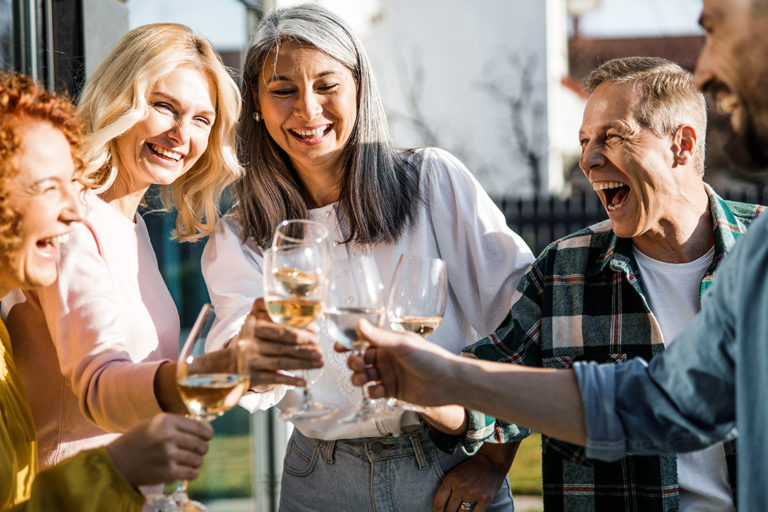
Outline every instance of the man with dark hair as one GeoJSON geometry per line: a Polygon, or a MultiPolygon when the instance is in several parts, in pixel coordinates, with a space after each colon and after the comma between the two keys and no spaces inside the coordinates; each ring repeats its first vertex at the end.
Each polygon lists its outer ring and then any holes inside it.
{"type": "MultiPolygon", "coordinates": [[[[586,446],[586,456],[607,461],[617,460],[627,453],[646,454],[694,451],[723,440],[739,439],[739,510],[768,511],[768,443],[764,434],[768,422],[768,286],[765,275],[768,264],[768,215],[755,221],[720,267],[712,285],[701,298],[701,311],[665,351],[648,362],[636,358],[621,364],[575,363],[572,370],[539,369],[459,358],[413,336],[382,331],[362,321],[360,327],[373,346],[366,352],[367,369],[360,357],[349,358],[355,384],[374,378],[381,382],[369,389],[374,397],[390,395],[429,406],[456,403],[517,423],[565,441],[586,446]]],[[[725,149],[734,162],[746,170],[764,169],[768,159],[768,0],[705,0],[700,22],[708,35],[693,78],[698,88],[712,95],[719,110],[730,115],[731,137],[725,149]]]]}

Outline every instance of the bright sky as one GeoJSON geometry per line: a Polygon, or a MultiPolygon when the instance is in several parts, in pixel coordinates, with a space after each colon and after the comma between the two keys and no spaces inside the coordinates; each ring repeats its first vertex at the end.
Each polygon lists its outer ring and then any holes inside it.
{"type": "MultiPolygon", "coordinates": [[[[580,29],[585,36],[609,37],[624,37],[702,34],[697,22],[703,0],[601,0],[599,8],[582,16],[580,22],[580,29]]],[[[234,49],[246,46],[245,33],[244,6],[237,0],[134,0],[128,0],[131,27],[153,22],[170,21],[186,24],[196,32],[208,38],[218,49],[234,49]]],[[[346,0],[354,3],[359,0],[346,0]]]]}

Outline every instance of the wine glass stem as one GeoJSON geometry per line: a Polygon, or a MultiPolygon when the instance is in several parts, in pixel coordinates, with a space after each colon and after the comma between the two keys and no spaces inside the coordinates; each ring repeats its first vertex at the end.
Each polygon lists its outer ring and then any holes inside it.
{"type": "Polygon", "coordinates": [[[313,399],[310,388],[310,382],[309,371],[306,369],[302,369],[302,376],[305,382],[305,385],[303,389],[303,400],[302,398],[303,403],[310,403],[313,399]]]}
{"type": "MultiPolygon", "coordinates": [[[[179,484],[173,495],[178,504],[186,504],[190,502],[189,497],[187,493],[188,480],[180,480],[179,484]]],[[[208,423],[210,423],[210,420],[204,416],[199,415],[195,414],[190,414],[189,417],[196,420],[208,423]]]]}
{"type": "MultiPolygon", "coordinates": [[[[362,387],[362,408],[367,408],[371,407],[371,400],[369,394],[369,388],[374,382],[366,382],[362,387]]],[[[354,350],[355,355],[362,358],[364,355],[367,348],[367,344],[366,346],[359,349],[354,350]]]]}

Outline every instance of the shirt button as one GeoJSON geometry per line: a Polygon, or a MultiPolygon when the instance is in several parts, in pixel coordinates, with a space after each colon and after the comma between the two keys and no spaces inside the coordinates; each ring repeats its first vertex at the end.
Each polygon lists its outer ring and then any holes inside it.
{"type": "Polygon", "coordinates": [[[324,214],[326,218],[330,217],[331,213],[331,212],[332,211],[328,210],[324,212],[324,214]]]}

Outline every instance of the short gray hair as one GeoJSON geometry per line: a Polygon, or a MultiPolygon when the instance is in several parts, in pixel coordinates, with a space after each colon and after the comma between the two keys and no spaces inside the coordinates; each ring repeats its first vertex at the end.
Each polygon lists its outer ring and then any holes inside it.
{"type": "Polygon", "coordinates": [[[693,126],[697,133],[696,160],[700,175],[704,174],[706,130],[707,123],[706,104],[703,94],[694,87],[692,74],[676,64],[663,58],[649,57],[628,57],[613,59],[604,63],[590,73],[584,81],[585,90],[590,94],[602,83],[633,83],[644,95],[635,113],[636,119],[659,137],[673,135],[682,124],[688,124],[693,126]]]}

